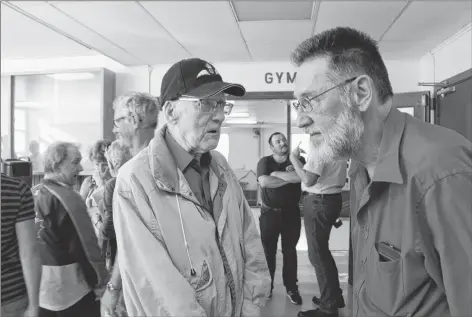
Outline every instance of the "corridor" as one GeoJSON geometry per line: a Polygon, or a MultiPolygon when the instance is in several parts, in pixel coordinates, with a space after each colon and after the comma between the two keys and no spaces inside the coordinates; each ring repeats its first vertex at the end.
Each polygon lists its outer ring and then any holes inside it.
{"type": "MultiPolygon", "coordinates": [[[[297,245],[298,261],[298,280],[299,290],[304,303],[300,306],[293,305],[288,299],[283,285],[281,273],[282,263],[281,242],[280,237],[277,258],[277,267],[273,297],[263,309],[260,317],[296,317],[298,312],[301,310],[313,309],[317,307],[312,302],[313,295],[320,296],[314,269],[309,261],[308,256],[305,231],[303,221],[302,226],[300,239],[297,245]]],[[[349,234],[349,218],[343,218],[343,226],[337,229],[333,229],[330,240],[330,245],[339,273],[340,284],[343,291],[346,304],[346,308],[339,310],[340,316],[350,316],[352,289],[348,284],[348,256],[349,234]]],[[[260,212],[258,208],[252,209],[258,228],[260,227],[258,223],[260,212]]]]}

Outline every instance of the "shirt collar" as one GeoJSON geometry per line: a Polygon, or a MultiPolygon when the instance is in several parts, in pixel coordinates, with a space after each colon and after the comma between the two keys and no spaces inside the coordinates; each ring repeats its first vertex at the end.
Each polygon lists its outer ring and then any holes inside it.
{"type": "MultiPolygon", "coordinates": [[[[407,115],[401,112],[396,108],[392,108],[389,113],[385,122],[382,139],[379,150],[379,158],[377,163],[372,181],[379,182],[388,182],[392,183],[403,184],[404,180],[400,168],[400,147],[406,123],[407,115]]],[[[349,172],[349,176],[353,175],[361,165],[359,162],[351,161],[349,172]]]]}
{"type": "Polygon", "coordinates": [[[174,137],[173,138],[169,131],[168,128],[165,133],[165,140],[171,154],[175,161],[178,168],[183,172],[192,164],[197,164],[197,167],[206,167],[210,166],[211,156],[209,152],[205,153],[201,156],[200,162],[197,162],[197,160],[181,146],[177,142],[174,137]]]}

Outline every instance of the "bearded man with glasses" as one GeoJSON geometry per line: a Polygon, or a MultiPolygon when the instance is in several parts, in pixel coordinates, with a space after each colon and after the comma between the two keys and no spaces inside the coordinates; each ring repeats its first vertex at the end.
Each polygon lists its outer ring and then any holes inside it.
{"type": "MultiPolygon", "coordinates": [[[[400,111],[393,106],[394,95],[386,67],[379,52],[377,43],[368,35],[352,28],[338,27],[312,36],[298,46],[291,57],[298,68],[294,95],[298,98],[298,126],[310,135],[311,149],[320,164],[339,159],[350,159],[351,196],[350,203],[354,269],[352,316],[467,316],[471,314],[472,282],[472,145],[466,138],[451,130],[424,122],[400,111]]],[[[337,309],[321,305],[319,309],[303,312],[299,316],[338,317],[337,309]]]]}
{"type": "Polygon", "coordinates": [[[213,150],[217,147],[222,123],[233,106],[226,101],[226,95],[241,96],[246,92],[243,86],[224,82],[211,64],[200,59],[187,59],[174,64],[162,78],[160,101],[166,124],[160,129],[147,147],[121,168],[116,183],[113,206],[115,228],[119,252],[117,256],[122,278],[123,292],[128,316],[260,316],[260,308],[266,303],[270,290],[270,279],[262,245],[253,215],[237,179],[223,155],[213,150]]]}

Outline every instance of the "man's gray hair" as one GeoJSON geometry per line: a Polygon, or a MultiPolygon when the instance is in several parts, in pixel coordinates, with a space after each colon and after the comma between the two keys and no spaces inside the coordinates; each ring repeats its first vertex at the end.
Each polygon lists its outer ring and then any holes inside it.
{"type": "Polygon", "coordinates": [[[131,152],[129,147],[125,145],[125,143],[121,140],[116,140],[111,143],[106,152],[105,156],[112,166],[114,172],[117,172],[119,168],[132,158],[131,152]]]}
{"type": "Polygon", "coordinates": [[[157,127],[158,116],[160,108],[159,103],[159,99],[153,95],[143,92],[128,92],[116,98],[113,103],[113,107],[115,110],[120,107],[122,107],[128,111],[127,115],[136,114],[145,127],[157,127]]]}
{"type": "Polygon", "coordinates": [[[58,141],[49,145],[44,154],[44,169],[45,173],[54,173],[58,171],[59,165],[67,159],[70,148],[75,148],[79,150],[78,146],[76,144],[69,142],[58,141]]]}
{"type": "Polygon", "coordinates": [[[376,91],[381,102],[384,102],[393,96],[393,90],[389,78],[387,69],[380,54],[377,42],[365,33],[352,28],[344,27],[338,27],[321,32],[312,36],[301,43],[292,54],[292,62],[297,66],[315,58],[324,57],[328,59],[331,72],[328,76],[334,85],[340,84],[340,80],[345,80],[359,75],[366,74],[373,80],[376,91]]]}

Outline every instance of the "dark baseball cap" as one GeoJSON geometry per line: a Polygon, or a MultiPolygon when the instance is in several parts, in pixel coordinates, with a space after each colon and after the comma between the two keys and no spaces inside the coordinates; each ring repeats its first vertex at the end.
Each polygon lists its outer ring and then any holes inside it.
{"type": "Polygon", "coordinates": [[[243,96],[245,93],[245,89],[242,85],[238,84],[224,82],[212,64],[203,60],[196,58],[182,60],[172,65],[162,79],[160,101],[162,107],[167,101],[177,99],[181,97],[191,97],[201,99],[209,98],[222,92],[234,96],[243,96]]]}

